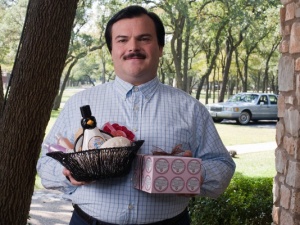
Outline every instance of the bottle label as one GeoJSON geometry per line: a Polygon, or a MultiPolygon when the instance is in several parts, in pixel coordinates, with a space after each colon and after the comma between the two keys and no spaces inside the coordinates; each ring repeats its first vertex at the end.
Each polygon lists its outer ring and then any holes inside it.
{"type": "Polygon", "coordinates": [[[88,149],[100,149],[100,146],[106,141],[105,138],[104,138],[100,136],[95,136],[91,138],[88,142],[88,149]]]}

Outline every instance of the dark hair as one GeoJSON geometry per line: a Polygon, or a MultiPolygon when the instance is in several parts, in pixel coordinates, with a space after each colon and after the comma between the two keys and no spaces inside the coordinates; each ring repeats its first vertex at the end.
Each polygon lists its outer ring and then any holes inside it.
{"type": "Polygon", "coordinates": [[[161,20],[158,16],[158,15],[152,12],[147,11],[146,9],[140,6],[134,5],[135,6],[130,6],[123,9],[116,13],[108,22],[106,27],[105,34],[106,44],[110,52],[111,52],[112,48],[112,28],[113,24],[120,20],[128,18],[133,18],[138,17],[142,15],[146,15],[150,17],[154,23],[155,27],[159,46],[163,47],[165,44],[165,31],[164,26],[161,20]]]}

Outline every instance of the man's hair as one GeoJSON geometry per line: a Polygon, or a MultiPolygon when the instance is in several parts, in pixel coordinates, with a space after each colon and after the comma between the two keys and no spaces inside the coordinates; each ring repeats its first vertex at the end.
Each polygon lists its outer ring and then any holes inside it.
{"type": "Polygon", "coordinates": [[[124,19],[133,18],[139,17],[143,15],[146,15],[150,17],[154,23],[155,26],[158,43],[159,46],[164,47],[165,43],[165,31],[164,26],[161,20],[158,16],[158,15],[152,12],[147,11],[146,9],[140,6],[134,5],[135,6],[130,6],[123,9],[118,12],[111,18],[107,24],[106,28],[105,33],[106,44],[110,52],[112,51],[112,28],[113,24],[120,20],[124,19]]]}

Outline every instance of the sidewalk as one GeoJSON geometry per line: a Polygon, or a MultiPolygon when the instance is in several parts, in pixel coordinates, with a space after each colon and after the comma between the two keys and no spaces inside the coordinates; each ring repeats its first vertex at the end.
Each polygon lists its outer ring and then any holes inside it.
{"type": "Polygon", "coordinates": [[[73,208],[71,202],[66,200],[62,199],[62,193],[56,190],[38,189],[40,190],[35,190],[33,195],[29,214],[30,218],[27,222],[32,225],[68,225],[73,211],[73,208]]]}
{"type": "MultiPolygon", "coordinates": [[[[35,191],[32,197],[32,201],[30,211],[30,219],[28,220],[28,224],[35,225],[68,225],[73,211],[72,203],[61,198],[61,192],[53,190],[40,189],[35,191]]],[[[240,145],[226,146],[228,151],[232,150],[236,151],[238,155],[243,154],[256,152],[263,151],[275,151],[277,146],[275,142],[269,142],[267,143],[240,145]]]]}
{"type": "Polygon", "coordinates": [[[227,150],[229,151],[233,150],[237,152],[237,154],[253,153],[254,152],[274,150],[273,151],[277,148],[277,146],[276,142],[268,142],[264,143],[252,144],[242,145],[238,145],[226,146],[227,150]]]}

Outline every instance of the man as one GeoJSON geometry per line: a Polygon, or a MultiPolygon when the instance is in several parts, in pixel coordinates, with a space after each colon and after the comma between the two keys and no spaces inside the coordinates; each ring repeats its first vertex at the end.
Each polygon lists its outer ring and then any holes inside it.
{"type": "MultiPolygon", "coordinates": [[[[186,93],[174,88],[160,83],[157,77],[158,64],[163,51],[165,31],[162,23],[157,15],[138,6],[130,6],[120,11],[108,22],[105,35],[108,48],[111,54],[117,79],[112,82],[100,85],[76,94],[68,101],[44,142],[55,142],[55,133],[60,133],[74,141],[74,134],[80,127],[81,116],[79,108],[83,105],[90,105],[93,115],[100,126],[108,122],[115,122],[125,126],[133,131],[137,140],[146,140],[138,153],[151,154],[154,145],[168,152],[180,143],[184,149],[190,149],[193,157],[202,158],[201,196],[217,197],[226,189],[235,170],[235,165],[219,136],[209,114],[203,105],[186,93]]],[[[59,163],[49,157],[45,156],[45,148],[38,164],[38,172],[45,187],[59,189],[64,192],[64,196],[72,201],[75,209],[70,224],[74,225],[95,224],[129,224],[186,225],[190,224],[187,209],[189,198],[183,195],[165,194],[150,194],[134,188],[132,171],[126,176],[120,178],[99,180],[91,183],[76,181],[68,170],[63,168],[59,163]]]]}

